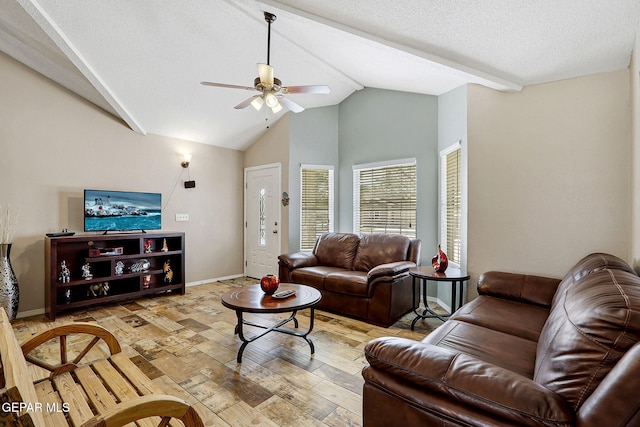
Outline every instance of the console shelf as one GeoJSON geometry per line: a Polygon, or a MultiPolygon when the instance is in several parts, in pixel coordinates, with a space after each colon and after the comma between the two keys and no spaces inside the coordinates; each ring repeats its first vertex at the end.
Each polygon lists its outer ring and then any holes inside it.
{"type": "Polygon", "coordinates": [[[68,237],[45,237],[45,295],[46,315],[53,321],[58,313],[62,311],[134,299],[145,295],[170,291],[185,294],[184,233],[147,233],[98,235],[84,235],[68,237]],[[63,260],[69,272],[69,280],[61,278],[63,260]],[[140,271],[131,268],[137,263],[144,264],[147,268],[140,271]],[[83,265],[88,265],[91,275],[83,274],[83,265]],[[90,248],[95,252],[90,256],[90,248]],[[104,290],[106,282],[109,290],[104,290]]]}

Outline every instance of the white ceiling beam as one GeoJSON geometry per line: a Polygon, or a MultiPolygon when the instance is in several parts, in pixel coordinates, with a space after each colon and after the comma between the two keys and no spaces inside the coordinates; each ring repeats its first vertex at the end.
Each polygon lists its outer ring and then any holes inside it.
{"type": "Polygon", "coordinates": [[[20,5],[31,17],[37,24],[68,58],[73,64],[118,114],[132,130],[143,135],[147,135],[145,131],[114,93],[110,89],[91,65],[75,47],[53,20],[50,17],[36,0],[17,0],[20,5]]]}
{"type": "Polygon", "coordinates": [[[524,87],[520,84],[467,65],[418,49],[359,30],[331,20],[299,9],[282,3],[276,0],[255,0],[260,4],[280,9],[287,12],[313,21],[370,41],[419,57],[432,62],[475,77],[481,81],[480,83],[486,86],[497,90],[515,92],[519,92],[524,87]]]}

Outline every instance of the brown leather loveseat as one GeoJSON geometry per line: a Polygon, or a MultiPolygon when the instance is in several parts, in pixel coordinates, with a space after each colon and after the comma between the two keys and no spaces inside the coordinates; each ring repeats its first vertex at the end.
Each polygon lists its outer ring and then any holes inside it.
{"type": "Polygon", "coordinates": [[[451,318],[420,342],[401,338],[379,338],[367,344],[365,352],[369,365],[364,368],[364,426],[568,426],[599,427],[640,426],[640,283],[640,278],[622,259],[606,254],[591,254],[583,259],[561,280],[518,274],[487,272],[478,281],[479,296],[458,310],[451,318]]]}
{"type": "Polygon", "coordinates": [[[411,239],[407,236],[391,234],[367,234],[360,236],[348,233],[326,233],[319,237],[312,252],[302,252],[279,255],[279,277],[281,282],[289,282],[309,285],[319,290],[323,296],[318,308],[361,319],[374,324],[385,326],[391,325],[412,308],[412,285],[409,270],[419,264],[421,243],[420,239],[411,239]]]}

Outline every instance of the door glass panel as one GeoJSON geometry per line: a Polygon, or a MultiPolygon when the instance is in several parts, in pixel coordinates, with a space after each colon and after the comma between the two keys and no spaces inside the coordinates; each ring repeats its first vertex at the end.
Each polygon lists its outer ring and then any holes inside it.
{"type": "Polygon", "coordinates": [[[259,192],[259,246],[266,246],[266,221],[265,223],[266,215],[266,206],[265,208],[266,200],[266,190],[262,187],[259,192]]]}

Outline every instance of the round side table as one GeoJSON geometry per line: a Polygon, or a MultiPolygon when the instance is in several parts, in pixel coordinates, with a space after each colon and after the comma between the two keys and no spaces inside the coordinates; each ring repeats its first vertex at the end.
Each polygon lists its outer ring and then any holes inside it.
{"type": "Polygon", "coordinates": [[[437,272],[430,266],[419,266],[411,269],[409,272],[412,277],[413,291],[413,305],[416,316],[412,322],[410,330],[414,330],[415,323],[420,319],[437,318],[444,322],[449,317],[459,308],[463,305],[463,286],[464,282],[470,279],[469,275],[459,269],[453,268],[449,268],[443,273],[437,272]],[[427,297],[428,281],[443,282],[451,282],[451,312],[446,314],[439,314],[433,311],[428,304],[427,297]],[[422,282],[422,300],[424,307],[422,314],[418,312],[420,301],[420,289],[417,281],[422,282]],[[457,296],[459,294],[459,303],[457,296]]]}

